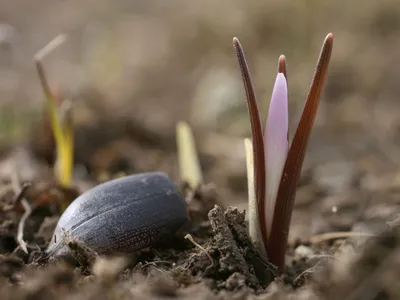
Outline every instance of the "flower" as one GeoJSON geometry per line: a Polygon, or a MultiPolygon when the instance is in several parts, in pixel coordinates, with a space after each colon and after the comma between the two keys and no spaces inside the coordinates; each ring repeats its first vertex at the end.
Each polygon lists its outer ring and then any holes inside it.
{"type": "Polygon", "coordinates": [[[328,68],[333,46],[333,34],[329,33],[325,38],[309,92],[300,121],[290,146],[288,140],[288,98],[286,68],[286,59],[283,55],[279,58],[278,71],[273,91],[264,133],[262,131],[258,106],[250,73],[241,44],[237,38],[232,39],[235,48],[245,88],[252,133],[252,146],[246,141],[246,151],[248,156],[252,155],[252,158],[247,160],[249,182],[249,224],[251,238],[261,253],[267,256],[269,260],[279,268],[280,273],[284,272],[285,254],[297,186],[308,142],[315,118],[328,68]]]}

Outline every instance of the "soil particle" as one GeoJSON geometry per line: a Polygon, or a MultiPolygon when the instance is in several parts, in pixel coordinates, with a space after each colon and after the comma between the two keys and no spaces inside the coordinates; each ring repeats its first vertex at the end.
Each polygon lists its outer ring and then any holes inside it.
{"type": "Polygon", "coordinates": [[[212,228],[215,233],[215,245],[220,255],[218,262],[218,271],[222,276],[232,274],[236,272],[243,274],[250,287],[257,287],[258,281],[254,274],[251,273],[241,252],[238,247],[230,230],[221,208],[217,206],[209,212],[209,216],[212,228]]]}
{"type": "Polygon", "coordinates": [[[0,275],[7,278],[12,282],[16,282],[15,278],[16,279],[15,275],[19,272],[23,270],[24,266],[24,262],[20,259],[16,257],[12,257],[1,255],[0,258],[0,275]]]}
{"type": "MultiPolygon", "coordinates": [[[[340,238],[333,241],[311,242],[312,234],[319,231],[312,227],[309,207],[319,208],[321,224],[325,224],[325,229],[340,228],[339,224],[346,224],[345,228],[354,230],[364,224],[371,225],[371,220],[383,217],[372,214],[372,205],[366,210],[360,204],[363,200],[357,190],[353,188],[342,196],[319,194],[311,184],[304,192],[304,197],[310,199],[298,206],[294,216],[284,275],[278,277],[277,269],[259,254],[249,239],[245,211],[234,207],[224,207],[220,191],[212,185],[203,185],[193,192],[183,185],[191,221],[188,227],[174,237],[127,257],[111,257],[99,256],[77,240],[68,240],[71,257],[49,261],[44,253],[60,214],[60,207],[51,203],[68,203],[72,197],[69,193],[49,183],[33,183],[26,195],[29,202],[36,205],[26,224],[24,239],[28,244],[29,254],[24,253],[15,242],[19,220],[23,212],[17,208],[3,211],[0,226],[0,279],[2,299],[66,299],[70,300],[97,299],[216,299],[220,300],[231,299],[245,300],[296,299],[336,299],[353,295],[351,299],[386,299],[390,296],[397,295],[396,280],[400,279],[398,272],[400,265],[398,222],[386,223],[381,219],[382,228],[392,227],[388,232],[372,231],[379,235],[373,239],[352,244],[340,238]],[[193,237],[194,243],[182,238],[188,233],[193,237]],[[351,216],[357,224],[350,224],[351,216]],[[372,294],[376,298],[367,298],[372,294]],[[366,214],[371,209],[371,216],[366,214]],[[314,200],[319,197],[320,203],[314,200]]],[[[14,193],[5,193],[0,204],[13,205],[14,193]]],[[[394,201],[389,207],[396,207],[394,201]]],[[[382,215],[386,210],[380,209],[382,215]]],[[[393,211],[393,219],[397,214],[393,211]]]]}

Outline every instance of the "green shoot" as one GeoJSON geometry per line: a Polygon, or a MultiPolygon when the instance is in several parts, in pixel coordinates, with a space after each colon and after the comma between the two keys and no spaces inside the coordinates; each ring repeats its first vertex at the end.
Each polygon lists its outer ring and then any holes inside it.
{"type": "Polygon", "coordinates": [[[57,180],[62,186],[67,187],[71,185],[73,169],[73,163],[74,157],[73,153],[74,145],[74,134],[72,118],[72,110],[69,102],[64,102],[61,107],[64,108],[61,110],[57,103],[57,99],[50,87],[42,62],[43,58],[46,56],[65,41],[65,36],[61,35],[53,40],[46,46],[36,54],[34,59],[38,75],[45,97],[45,105],[50,119],[53,136],[56,144],[56,160],[54,169],[57,180]]]}
{"type": "Polygon", "coordinates": [[[177,141],[178,155],[180,174],[181,181],[187,183],[192,190],[198,189],[203,182],[203,177],[196,148],[195,142],[192,130],[187,123],[182,121],[177,124],[176,129],[177,141]]]}

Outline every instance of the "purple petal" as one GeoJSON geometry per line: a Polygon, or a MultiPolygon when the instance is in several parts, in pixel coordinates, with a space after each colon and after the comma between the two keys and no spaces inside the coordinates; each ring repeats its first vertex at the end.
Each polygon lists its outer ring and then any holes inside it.
{"type": "Polygon", "coordinates": [[[267,240],[270,235],[270,231],[272,224],[274,211],[278,190],[280,184],[282,173],[287,156],[288,150],[288,96],[286,79],[283,73],[278,73],[276,79],[270,103],[264,136],[265,153],[266,161],[266,199],[265,212],[267,232],[267,240]]]}

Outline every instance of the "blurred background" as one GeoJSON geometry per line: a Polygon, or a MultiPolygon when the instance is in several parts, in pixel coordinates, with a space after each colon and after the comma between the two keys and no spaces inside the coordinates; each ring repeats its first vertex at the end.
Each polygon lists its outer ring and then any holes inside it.
{"type": "MultiPolygon", "coordinates": [[[[308,151],[297,198],[298,218],[302,219],[301,206],[307,207],[319,199],[317,207],[320,213],[332,214],[332,207],[355,205],[358,210],[360,203],[372,198],[371,193],[386,194],[398,190],[400,180],[397,172],[400,161],[399,143],[400,125],[400,6],[397,0],[372,1],[263,0],[244,1],[234,0],[205,1],[177,0],[163,1],[107,0],[35,0],[0,0],[0,131],[2,146],[29,142],[37,157],[51,161],[51,145],[41,126],[44,100],[33,62],[33,55],[59,34],[66,34],[68,40],[44,60],[50,83],[73,103],[77,134],[76,139],[77,171],[82,163],[86,172],[92,173],[162,169],[177,178],[175,135],[176,122],[183,120],[189,122],[195,132],[206,182],[212,182],[225,191],[230,203],[244,202],[247,198],[243,137],[251,135],[243,87],[232,44],[233,36],[239,38],[245,50],[264,119],[267,112],[280,53],[287,57],[290,106],[290,126],[292,134],[300,117],[323,40],[330,31],[335,35],[334,48],[327,81],[308,151]]],[[[355,217],[354,209],[345,210],[332,229],[348,228],[355,217]]],[[[315,220],[314,233],[324,230],[315,220]]],[[[389,206],[385,211],[393,212],[389,206]]]]}

